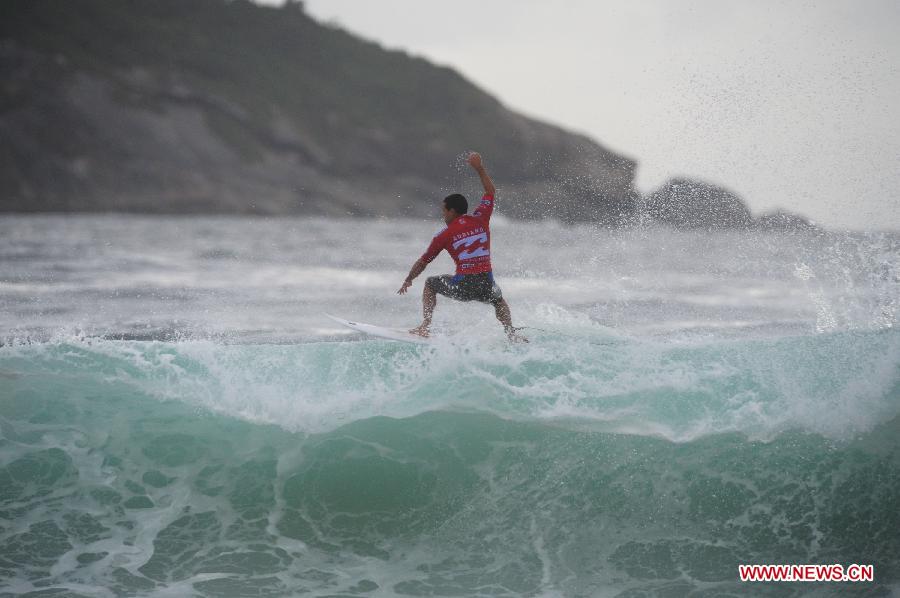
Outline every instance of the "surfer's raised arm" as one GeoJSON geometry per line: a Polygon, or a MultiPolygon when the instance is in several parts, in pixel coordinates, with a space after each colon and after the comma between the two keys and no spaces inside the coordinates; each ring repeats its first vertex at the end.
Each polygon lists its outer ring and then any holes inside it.
{"type": "Polygon", "coordinates": [[[482,162],[481,155],[477,152],[471,152],[466,160],[478,174],[481,180],[485,194],[494,197],[496,193],[496,189],[482,162]]]}

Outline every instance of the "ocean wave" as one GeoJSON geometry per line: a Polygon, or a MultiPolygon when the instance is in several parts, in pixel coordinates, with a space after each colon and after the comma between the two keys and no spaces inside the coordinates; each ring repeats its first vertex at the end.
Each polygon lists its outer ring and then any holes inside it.
{"type": "Polygon", "coordinates": [[[836,439],[848,439],[900,414],[900,331],[891,329],[875,332],[850,332],[766,339],[682,343],[632,339],[584,327],[580,335],[536,332],[533,344],[510,346],[493,337],[466,334],[444,338],[428,346],[367,340],[355,342],[315,342],[287,345],[230,345],[207,341],[158,342],[91,339],[62,339],[55,342],[15,344],[0,347],[0,372],[21,390],[54,379],[135,392],[152,399],[180,401],[190,406],[257,423],[273,423],[290,431],[323,432],[356,420],[377,416],[408,417],[433,410],[484,411],[510,420],[537,421],[582,429],[657,436],[681,442],[725,432],[739,432],[764,441],[786,430],[797,429],[836,439]]]}
{"type": "Polygon", "coordinates": [[[609,595],[638,590],[656,593],[739,592],[738,562],[862,562],[874,564],[880,592],[900,579],[898,520],[900,496],[900,416],[881,423],[853,439],[837,441],[821,435],[791,430],[762,443],[738,433],[708,435],[680,443],[653,436],[571,429],[539,417],[506,419],[487,412],[433,409],[408,417],[356,416],[347,424],[312,433],[210,411],[176,397],[159,401],[158,383],[203,369],[171,346],[92,349],[69,345],[44,349],[43,375],[6,355],[0,403],[0,519],[0,592],[56,591],[76,595],[224,595],[351,594],[495,596],[546,595],[609,595]]]}

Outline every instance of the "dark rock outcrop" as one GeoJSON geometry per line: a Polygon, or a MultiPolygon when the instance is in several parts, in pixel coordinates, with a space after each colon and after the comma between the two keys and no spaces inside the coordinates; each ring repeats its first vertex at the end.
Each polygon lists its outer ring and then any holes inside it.
{"type": "Polygon", "coordinates": [[[238,213],[358,215],[434,215],[436,200],[451,191],[478,193],[477,179],[453,168],[459,154],[469,148],[481,150],[500,188],[502,213],[521,218],[539,218],[549,214],[566,221],[622,222],[634,214],[638,197],[633,188],[635,163],[582,136],[516,114],[451,70],[377,45],[312,20],[295,1],[277,9],[238,0],[4,0],[0,12],[0,211],[112,211],[178,213],[238,213]]]}
{"type": "Polygon", "coordinates": [[[670,180],[644,199],[643,212],[651,221],[678,228],[745,228],[752,225],[753,218],[748,207],[737,195],[721,187],[698,181],[682,178],[670,180]]]}
{"type": "Polygon", "coordinates": [[[817,230],[819,227],[803,217],[792,213],[781,210],[777,210],[760,216],[754,222],[755,227],[762,230],[779,232],[806,231],[817,230]]]}

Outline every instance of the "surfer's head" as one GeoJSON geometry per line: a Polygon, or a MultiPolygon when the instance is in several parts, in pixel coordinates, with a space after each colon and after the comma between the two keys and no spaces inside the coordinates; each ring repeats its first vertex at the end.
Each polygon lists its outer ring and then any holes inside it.
{"type": "Polygon", "coordinates": [[[445,197],[443,201],[443,216],[446,223],[448,224],[453,221],[456,217],[467,213],[468,207],[468,203],[466,199],[463,195],[456,193],[445,197]]]}

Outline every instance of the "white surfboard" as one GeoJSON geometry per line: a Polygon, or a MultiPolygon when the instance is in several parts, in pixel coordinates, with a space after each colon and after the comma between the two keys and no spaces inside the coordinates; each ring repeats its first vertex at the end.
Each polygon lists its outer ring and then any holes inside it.
{"type": "Polygon", "coordinates": [[[356,331],[375,337],[391,340],[423,344],[429,342],[428,338],[409,333],[408,331],[387,328],[375,325],[347,320],[325,313],[325,315],[336,322],[356,331]]]}

